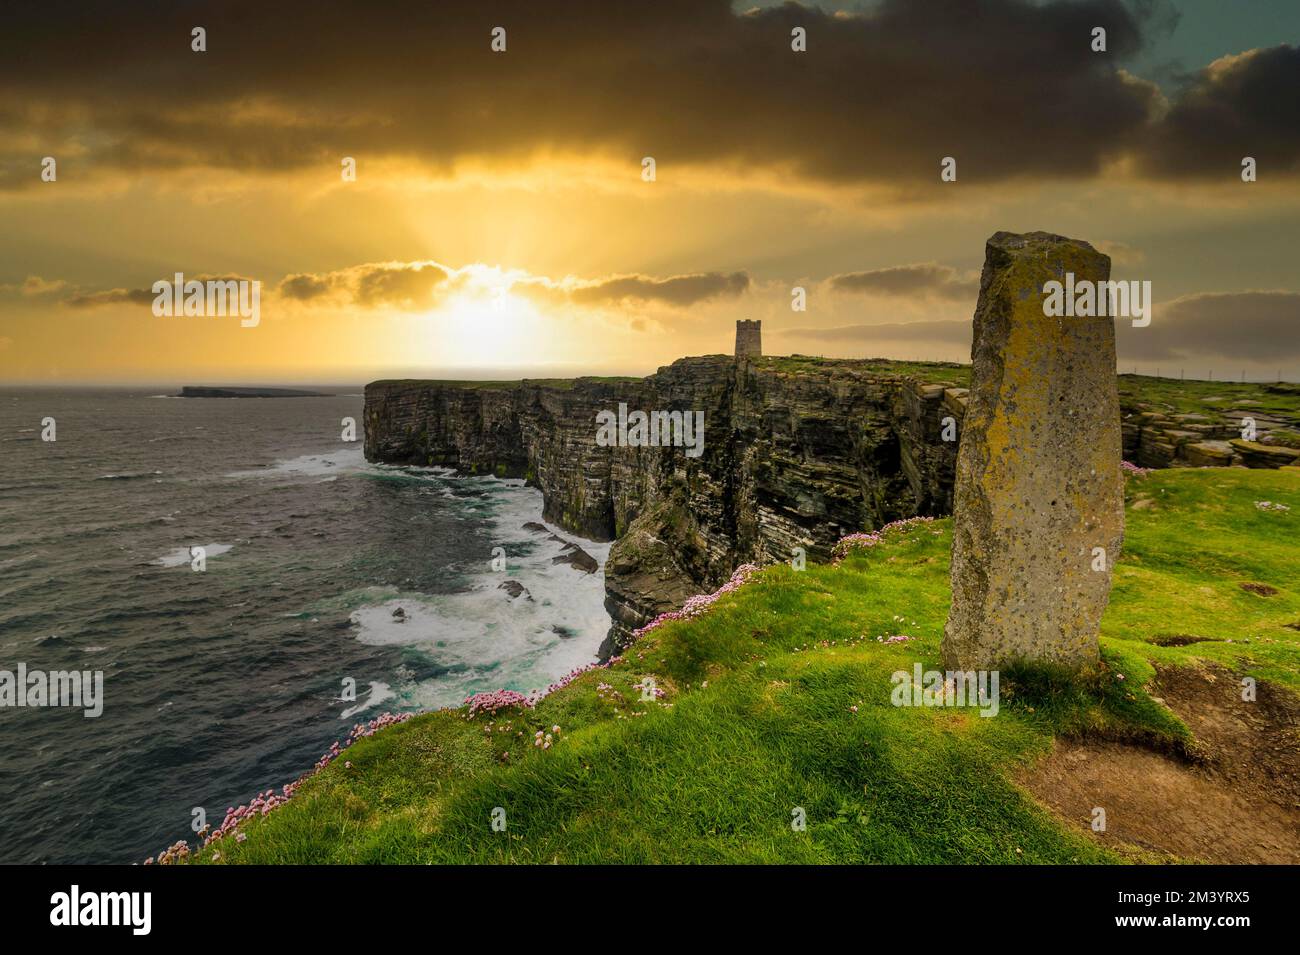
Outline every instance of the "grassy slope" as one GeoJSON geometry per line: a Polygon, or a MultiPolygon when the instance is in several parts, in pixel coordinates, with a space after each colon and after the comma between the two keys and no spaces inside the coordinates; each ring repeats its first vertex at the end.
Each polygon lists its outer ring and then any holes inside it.
{"type": "MultiPolygon", "coordinates": [[[[1267,383],[1242,383],[1121,374],[1117,376],[1121,400],[1141,402],[1168,413],[1200,413],[1214,418],[1233,410],[1269,413],[1291,418],[1300,418],[1300,390],[1293,385],[1285,392],[1269,392],[1267,383]]],[[[909,376],[925,382],[968,387],[971,369],[969,364],[897,361],[885,359],[843,360],[794,355],[764,358],[760,360],[777,369],[793,373],[821,368],[851,365],[860,371],[884,375],[909,376]]]]}
{"type": "Polygon", "coordinates": [[[1233,409],[1248,409],[1258,412],[1266,412],[1293,418],[1300,417],[1300,389],[1283,393],[1269,392],[1266,385],[1255,383],[1236,383],[1195,380],[1180,381],[1175,379],[1123,374],[1118,377],[1121,399],[1132,398],[1173,413],[1197,413],[1215,417],[1233,409]]]}
{"type": "Polygon", "coordinates": [[[245,826],[247,842],[221,841],[219,863],[498,862],[1103,862],[1117,859],[1039,809],[1007,780],[1017,766],[1045,751],[1055,733],[1100,730],[1179,743],[1187,729],[1141,690],[1154,662],[1192,663],[1200,656],[1300,689],[1300,633],[1283,625],[1299,621],[1300,471],[1177,470],[1129,480],[1128,536],[1103,630],[1104,670],[1085,688],[1066,689],[1040,673],[1003,682],[1001,714],[985,720],[972,709],[895,708],[889,704],[891,673],[919,661],[935,668],[948,602],[949,521],[893,533],[886,545],[857,553],[838,567],[769,568],[695,620],[670,624],[647,636],[615,667],[588,673],[532,710],[468,720],[462,710],[428,714],[361,742],[307,784],[289,805],[245,826]],[[1143,638],[1181,632],[1225,641],[1162,649],[1143,638]],[[637,684],[648,674],[668,693],[660,702],[641,703],[637,684]],[[532,747],[533,732],[560,725],[559,741],[547,752],[532,747]],[[1266,599],[1239,589],[1240,580],[1271,584],[1282,592],[1266,599]],[[507,832],[492,832],[489,816],[498,805],[507,811],[507,832]],[[1261,498],[1289,504],[1290,512],[1260,512],[1253,504],[1261,498]],[[792,831],[791,812],[798,805],[807,813],[807,831],[792,831]],[[899,633],[917,638],[908,644],[882,645],[874,637],[899,633]]]}

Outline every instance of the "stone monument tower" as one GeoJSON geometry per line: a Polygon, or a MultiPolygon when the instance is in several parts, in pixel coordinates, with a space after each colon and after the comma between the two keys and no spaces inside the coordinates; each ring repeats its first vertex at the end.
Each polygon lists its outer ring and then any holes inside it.
{"type": "Polygon", "coordinates": [[[737,320],[736,325],[735,356],[739,358],[748,357],[758,357],[762,356],[761,343],[761,320],[737,320]]]}

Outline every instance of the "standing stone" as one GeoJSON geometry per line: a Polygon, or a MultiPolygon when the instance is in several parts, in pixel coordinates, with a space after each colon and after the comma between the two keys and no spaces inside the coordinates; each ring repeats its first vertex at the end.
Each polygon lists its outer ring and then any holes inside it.
{"type": "Polygon", "coordinates": [[[1122,543],[1124,514],[1114,324],[1112,317],[1050,317],[1045,314],[1045,282],[1101,282],[1109,279],[1110,260],[1084,242],[1040,232],[1021,235],[999,231],[988,240],[974,327],[971,386],[960,440],[954,497],[954,541],[951,568],[952,604],[941,651],[947,669],[994,669],[1017,660],[1080,668],[1097,661],[1099,621],[1109,599],[1112,567],[1122,543]]]}

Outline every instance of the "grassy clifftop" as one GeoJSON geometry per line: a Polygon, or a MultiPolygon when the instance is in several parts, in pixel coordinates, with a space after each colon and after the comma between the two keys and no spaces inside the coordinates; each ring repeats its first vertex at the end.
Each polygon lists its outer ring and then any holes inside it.
{"type": "Polygon", "coordinates": [[[588,672],[531,707],[513,706],[471,717],[464,709],[425,714],[359,741],[301,786],[290,802],[215,842],[196,857],[202,863],[586,862],[1100,862],[1165,858],[1147,845],[1097,838],[1082,819],[1064,820],[1029,794],[1022,781],[1038,760],[1070,738],[1136,742],[1194,763],[1200,740],[1155,691],[1162,671],[1249,675],[1300,692],[1300,523],[1300,472],[1186,468],[1128,480],[1127,536],[1103,630],[1103,668],[1087,686],[1065,684],[1044,673],[1004,673],[998,715],[983,719],[977,709],[891,706],[891,673],[939,667],[939,644],[948,607],[949,520],[888,531],[877,545],[852,549],[840,565],[766,568],[696,618],[666,623],[645,635],[613,666],[588,672]],[[497,809],[504,810],[504,832],[491,826],[497,809]],[[661,693],[643,693],[647,677],[661,693]]]}

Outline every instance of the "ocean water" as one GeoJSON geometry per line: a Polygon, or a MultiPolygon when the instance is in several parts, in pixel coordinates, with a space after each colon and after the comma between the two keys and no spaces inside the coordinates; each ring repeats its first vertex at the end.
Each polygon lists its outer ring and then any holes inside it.
{"type": "Polygon", "coordinates": [[[578,543],[603,566],[610,545],[589,543],[556,528],[525,530],[525,522],[541,522],[541,493],[519,481],[455,476],[442,470],[367,465],[360,444],[341,441],[343,417],[361,420],[362,398],[178,399],[146,391],[71,392],[0,390],[0,670],[92,670],[104,673],[103,713],[96,719],[70,708],[0,707],[0,862],[136,862],[181,838],[189,838],[196,807],[218,826],[227,808],[297,778],[355,723],[380,714],[455,705],[476,690],[540,688],[595,657],[610,621],[603,608],[603,577],[552,561],[563,549],[550,533],[578,543]],[[56,442],[41,441],[42,418],[55,418],[56,442]],[[190,547],[206,550],[206,570],[193,570],[190,547]],[[528,589],[516,598],[499,585],[509,578],[528,589]],[[493,567],[494,547],[505,551],[505,570],[493,567]],[[345,699],[345,680],[355,680],[356,700],[345,699]]]}

